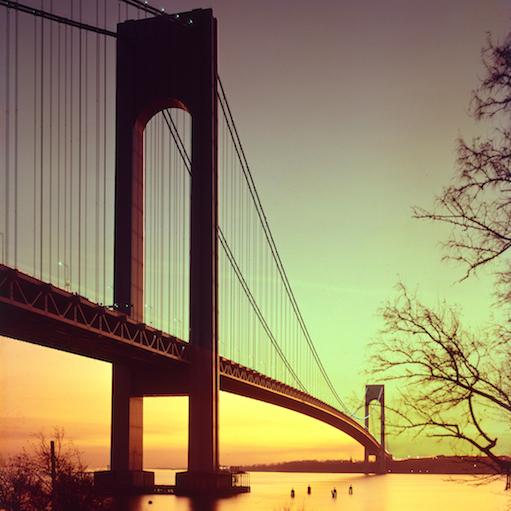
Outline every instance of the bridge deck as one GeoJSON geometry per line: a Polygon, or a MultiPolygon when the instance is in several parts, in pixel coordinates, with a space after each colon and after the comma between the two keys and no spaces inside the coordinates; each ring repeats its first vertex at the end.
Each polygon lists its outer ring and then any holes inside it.
{"type": "MultiPolygon", "coordinates": [[[[33,343],[109,362],[126,364],[136,370],[136,392],[141,396],[174,395],[187,395],[189,386],[189,369],[194,347],[188,343],[132,319],[123,313],[93,302],[4,265],[0,264],[0,335],[33,343]]],[[[381,445],[364,427],[352,418],[324,402],[302,391],[220,356],[220,389],[229,392],[263,401],[299,412],[325,422],[343,431],[360,443],[373,455],[381,452],[381,445]]]]}

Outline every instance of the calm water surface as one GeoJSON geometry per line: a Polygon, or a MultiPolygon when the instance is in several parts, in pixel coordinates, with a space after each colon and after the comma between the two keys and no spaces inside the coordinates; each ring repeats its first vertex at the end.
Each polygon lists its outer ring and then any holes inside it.
{"type": "MultiPolygon", "coordinates": [[[[194,501],[188,498],[171,495],[150,495],[133,498],[121,504],[120,508],[130,511],[331,511],[511,511],[511,494],[503,492],[504,482],[498,481],[482,486],[475,486],[457,481],[449,480],[447,476],[428,474],[389,474],[381,476],[369,476],[354,474],[260,473],[254,471],[251,475],[251,493],[210,502],[194,501]],[[331,489],[337,488],[337,499],[331,498],[331,489]],[[291,500],[290,493],[293,487],[295,491],[295,498],[291,500]],[[309,483],[311,487],[311,495],[306,494],[309,483]],[[354,494],[347,493],[351,483],[354,494]]],[[[174,471],[166,470],[156,470],[156,484],[174,484],[174,471]]]]}

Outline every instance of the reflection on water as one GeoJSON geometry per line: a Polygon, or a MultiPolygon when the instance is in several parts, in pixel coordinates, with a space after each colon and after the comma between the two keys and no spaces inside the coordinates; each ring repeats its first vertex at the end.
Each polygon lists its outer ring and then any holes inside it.
{"type": "Polygon", "coordinates": [[[227,499],[212,499],[204,497],[199,497],[193,498],[170,495],[145,495],[134,497],[116,497],[114,503],[114,511],[159,511],[168,510],[191,511],[219,511],[219,503],[227,499]]]}
{"type": "Polygon", "coordinates": [[[217,511],[217,504],[218,500],[213,500],[205,498],[196,498],[194,499],[189,499],[190,511],[217,511]]]}
{"type": "MultiPolygon", "coordinates": [[[[476,486],[465,483],[454,482],[447,476],[428,474],[390,474],[379,476],[367,476],[359,474],[258,473],[254,471],[251,475],[252,492],[218,500],[193,499],[171,495],[148,495],[117,500],[116,511],[280,511],[284,509],[292,511],[408,511],[412,509],[416,511],[501,511],[510,510],[511,494],[504,492],[504,481],[498,481],[482,486],[476,486]],[[336,498],[331,497],[334,486],[337,492],[336,498]],[[295,497],[291,499],[291,489],[295,490],[295,497]],[[310,484],[311,494],[306,490],[310,484]]],[[[156,470],[156,480],[157,484],[174,484],[174,471],[156,470]]]]}

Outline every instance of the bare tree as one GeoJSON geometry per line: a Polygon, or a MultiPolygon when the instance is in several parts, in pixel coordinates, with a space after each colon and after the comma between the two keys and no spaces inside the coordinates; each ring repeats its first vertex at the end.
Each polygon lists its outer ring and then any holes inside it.
{"type": "Polygon", "coordinates": [[[4,509],[8,511],[30,511],[34,509],[45,509],[49,502],[45,497],[39,482],[38,477],[34,473],[29,459],[26,453],[22,453],[8,459],[0,458],[0,509],[4,509]]]}
{"type": "Polygon", "coordinates": [[[387,381],[399,382],[395,386],[400,395],[393,405],[394,415],[392,425],[397,433],[407,430],[441,439],[448,439],[464,452],[475,450],[488,457],[489,464],[497,474],[507,474],[506,490],[510,488],[511,464],[508,459],[501,457],[502,447],[493,430],[494,423],[511,421],[511,336],[509,331],[496,331],[494,326],[475,332],[463,328],[458,310],[443,304],[440,312],[436,312],[422,304],[415,293],[411,294],[399,283],[399,294],[393,302],[388,302],[380,311],[385,325],[378,339],[371,344],[370,372],[387,381]]]}
{"type": "MultiPolygon", "coordinates": [[[[421,208],[414,208],[414,217],[447,223],[453,226],[451,237],[445,244],[448,250],[446,257],[465,264],[467,277],[480,267],[503,256],[511,246],[511,128],[510,124],[511,102],[511,33],[501,45],[495,45],[490,37],[482,53],[486,74],[479,87],[473,94],[470,112],[478,120],[485,119],[496,123],[487,139],[477,138],[468,144],[463,138],[458,139],[457,164],[452,184],[437,198],[435,208],[431,212],[421,208]]],[[[506,297],[511,287],[509,279],[511,268],[505,263],[506,268],[499,273],[506,297]]]]}
{"type": "MultiPolygon", "coordinates": [[[[438,438],[446,438],[465,451],[477,450],[498,473],[506,475],[506,490],[511,486],[511,462],[502,456],[502,442],[493,427],[497,423],[509,422],[511,418],[511,331],[507,322],[499,324],[494,320],[476,332],[463,328],[459,309],[443,304],[436,311],[422,304],[415,293],[408,292],[404,285],[399,284],[397,298],[379,310],[385,324],[380,335],[372,344],[368,373],[396,383],[400,398],[393,408],[397,433],[406,430],[438,438]]],[[[457,167],[452,182],[437,199],[433,211],[414,207],[414,217],[451,224],[453,230],[446,244],[448,258],[460,262],[466,267],[465,279],[482,267],[491,265],[497,276],[496,293],[499,304],[508,307],[511,302],[511,264],[505,256],[511,244],[511,33],[501,45],[494,44],[489,36],[482,54],[486,75],[473,95],[470,113],[478,120],[484,119],[494,124],[487,139],[478,138],[469,143],[462,139],[458,140],[457,167]]]]}
{"type": "Polygon", "coordinates": [[[96,494],[93,487],[93,480],[81,458],[81,454],[71,442],[64,439],[64,429],[54,428],[52,439],[48,440],[42,432],[36,435],[36,442],[30,443],[30,450],[25,449],[22,453],[6,459],[0,459],[0,509],[8,511],[32,511],[50,509],[54,511],[73,511],[100,510],[109,508],[109,501],[96,494]],[[52,455],[52,442],[54,447],[52,455]]]}

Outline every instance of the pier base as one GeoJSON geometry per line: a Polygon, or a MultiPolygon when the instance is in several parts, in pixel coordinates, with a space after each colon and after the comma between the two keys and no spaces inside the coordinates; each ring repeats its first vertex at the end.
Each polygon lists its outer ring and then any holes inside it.
{"type": "Polygon", "coordinates": [[[250,492],[250,486],[248,483],[249,474],[245,473],[234,473],[226,471],[210,472],[195,472],[189,471],[176,473],[176,479],[175,494],[186,496],[227,496],[242,493],[250,492]]]}
{"type": "Polygon", "coordinates": [[[143,491],[154,488],[154,472],[144,471],[121,470],[115,471],[94,472],[94,485],[98,490],[102,492],[115,494],[120,493],[124,494],[129,493],[145,493],[143,491]]]}

